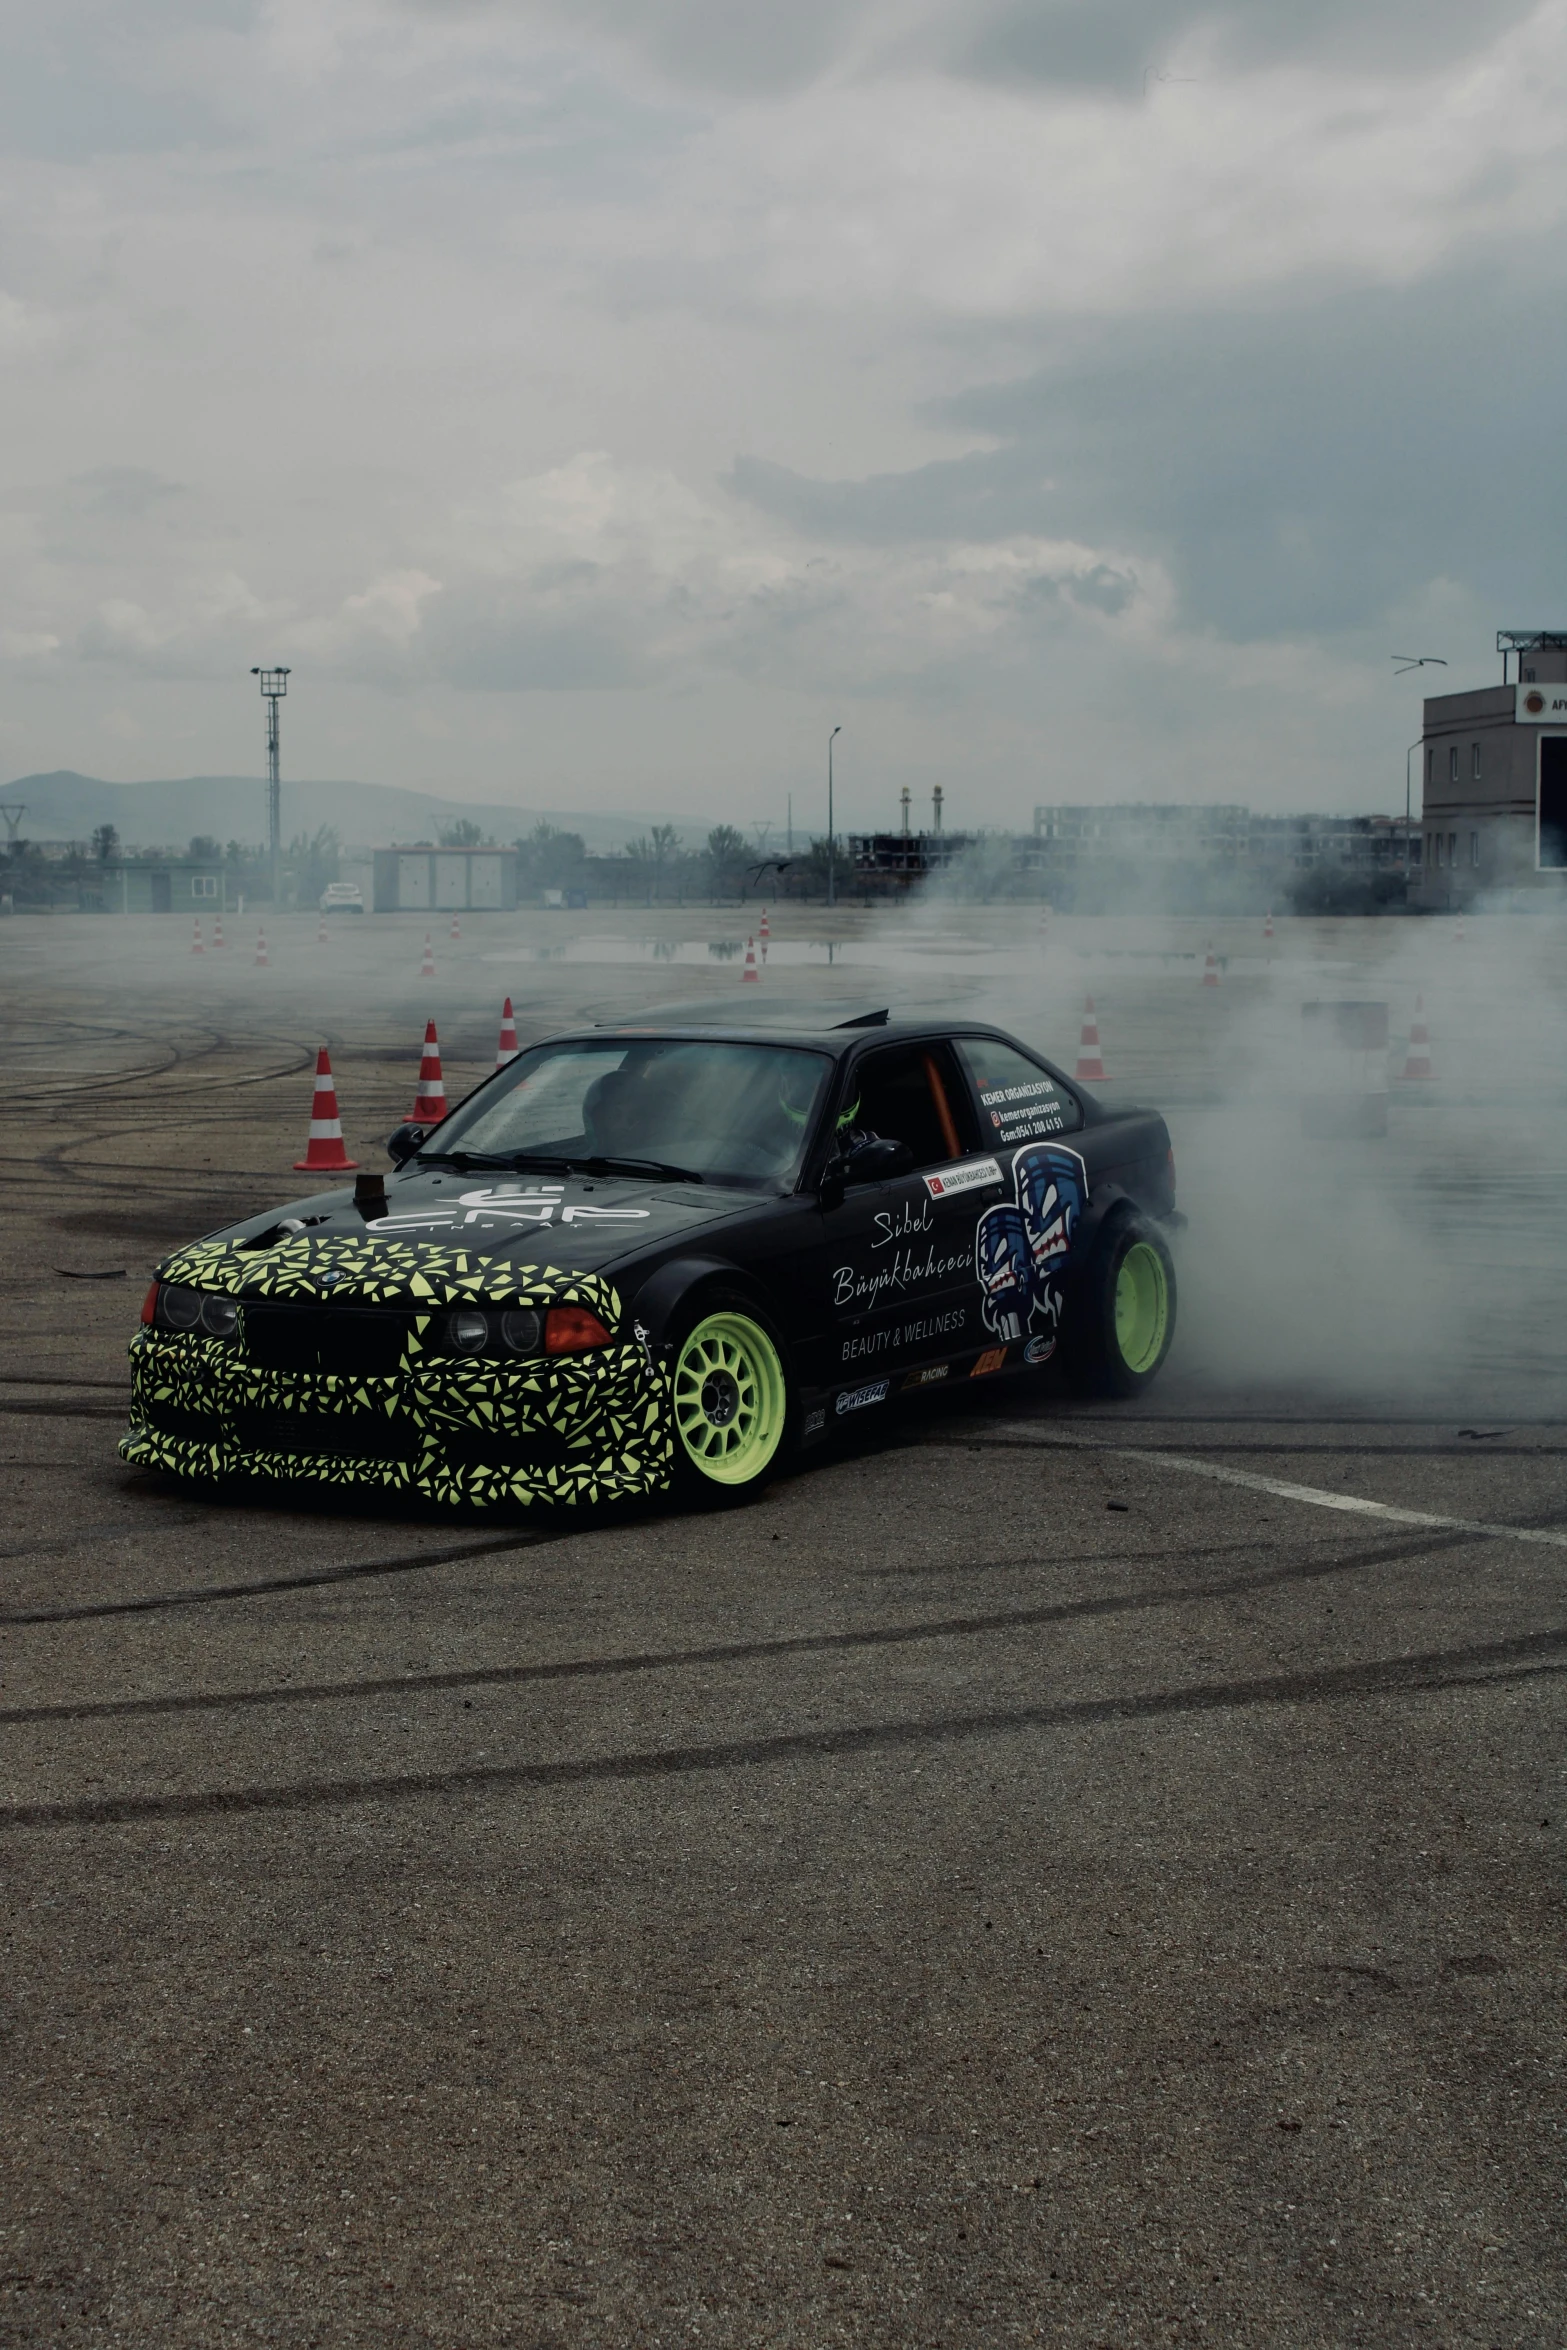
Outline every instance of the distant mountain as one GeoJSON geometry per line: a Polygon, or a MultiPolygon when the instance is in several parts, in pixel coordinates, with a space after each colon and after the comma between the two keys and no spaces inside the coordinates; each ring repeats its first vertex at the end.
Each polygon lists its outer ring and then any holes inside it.
{"type": "MultiPolygon", "coordinates": [[[[125,847],[183,847],[198,833],[255,844],[266,838],[266,784],[260,777],[200,777],[121,784],[63,771],[20,777],[6,786],[0,798],[26,806],[19,837],[35,841],[86,840],[100,824],[114,824],[125,847]]],[[[282,798],[284,839],[330,824],[351,848],[435,839],[435,826],[468,817],[489,836],[508,843],[542,820],[579,833],[590,849],[617,849],[657,821],[673,821],[689,846],[703,841],[716,819],[688,812],[543,809],[452,800],[391,786],[350,781],[284,780],[282,798]]]]}

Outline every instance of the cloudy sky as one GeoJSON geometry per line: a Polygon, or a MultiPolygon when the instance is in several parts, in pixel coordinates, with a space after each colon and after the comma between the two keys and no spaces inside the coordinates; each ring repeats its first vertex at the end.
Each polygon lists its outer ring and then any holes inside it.
{"type": "Polygon", "coordinates": [[[1395,680],[1390,653],[1445,654],[1453,685],[1496,679],[1495,627],[1567,624],[1561,455],[1567,0],[1216,0],[391,0],[7,0],[0,68],[0,775],[64,766],[120,779],[257,769],[262,735],[250,664],[288,660],[287,767],[518,802],[758,815],[820,816],[826,731],[840,722],[841,821],[892,822],[899,784],[944,784],[958,822],[1025,822],[1036,800],[1189,797],[1330,808],[1397,805],[1420,680],[1395,680]]]}

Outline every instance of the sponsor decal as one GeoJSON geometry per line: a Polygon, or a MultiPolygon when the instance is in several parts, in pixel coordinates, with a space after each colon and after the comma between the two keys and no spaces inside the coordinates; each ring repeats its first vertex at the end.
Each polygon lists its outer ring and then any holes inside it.
{"type": "Polygon", "coordinates": [[[1003,1146],[1061,1132],[1064,1125],[1064,1108],[1055,1082],[1041,1073],[1037,1078],[1008,1086],[981,1089],[979,1098],[1003,1146]]]}
{"type": "Polygon", "coordinates": [[[899,1245],[889,1262],[864,1268],[843,1264],[832,1271],[833,1303],[837,1309],[864,1312],[894,1298],[910,1287],[921,1286],[965,1270],[970,1262],[970,1249],[939,1250],[933,1242],[924,1250],[899,1245]]]}
{"type": "Polygon", "coordinates": [[[525,1224],[550,1225],[558,1215],[562,1225],[586,1225],[648,1219],[651,1210],[633,1207],[604,1207],[566,1200],[563,1183],[541,1183],[509,1189],[479,1189],[460,1193],[454,1203],[436,1205],[425,1211],[407,1210],[371,1220],[366,1229],[389,1236],[419,1231],[502,1230],[525,1224]]]}
{"type": "Polygon", "coordinates": [[[975,1231],[975,1267],[985,1325],[999,1341],[1043,1337],[1052,1349],[1059,1330],[1063,1299],[1063,1280],[1070,1263],[1075,1232],[1088,1198],[1087,1169],[1078,1154],[1062,1146],[1041,1144],[1019,1151],[1013,1163],[1014,1200],[986,1210],[975,1231]]]}
{"type": "Polygon", "coordinates": [[[878,1211],[873,1215],[871,1247],[879,1249],[930,1230],[933,1220],[928,1199],[919,1203],[917,1212],[912,1202],[906,1200],[895,1210],[878,1211]]]}
{"type": "Polygon", "coordinates": [[[1030,1366],[1037,1366],[1047,1361],[1055,1351],[1056,1341],[1055,1336],[1041,1336],[1030,1337],[1023,1349],[1023,1361],[1030,1366]]]}
{"type": "Polygon", "coordinates": [[[923,1177],[930,1198],[942,1198],[1002,1183],[1003,1179],[999,1165],[993,1157],[974,1161],[958,1163],[923,1177]]]}
{"type": "Polygon", "coordinates": [[[835,1411],[838,1416],[881,1403],[886,1400],[890,1392],[890,1380],[884,1378],[839,1394],[835,1401],[835,1411]]]}
{"type": "Polygon", "coordinates": [[[824,1407],[814,1409],[805,1416],[803,1423],[803,1433],[808,1436],[822,1432],[825,1426],[826,1413],[824,1407]]]}
{"type": "Polygon", "coordinates": [[[976,1377],[986,1376],[1000,1370],[1006,1362],[1008,1350],[1004,1345],[984,1351],[975,1362],[971,1376],[976,1377]]]}
{"type": "Polygon", "coordinates": [[[895,1325],[890,1325],[843,1340],[840,1359],[845,1363],[866,1360],[885,1352],[899,1352],[960,1330],[967,1319],[965,1309],[960,1308],[895,1325]]]}
{"type": "Polygon", "coordinates": [[[949,1375],[951,1366],[948,1362],[911,1371],[902,1383],[905,1391],[926,1387],[945,1381],[949,1375]]]}

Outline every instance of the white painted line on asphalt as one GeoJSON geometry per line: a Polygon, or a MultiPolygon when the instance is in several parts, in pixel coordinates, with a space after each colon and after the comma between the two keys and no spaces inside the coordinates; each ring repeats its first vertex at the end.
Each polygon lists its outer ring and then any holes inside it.
{"type": "Polygon", "coordinates": [[[1485,1522],[1406,1508],[1221,1466],[1195,1458],[1136,1447],[1107,1448],[1123,1459],[1149,1462],[1225,1484],[1323,1508],[1410,1525],[1471,1533],[1484,1538],[1503,1538],[1552,1547],[1567,1548],[1567,1530],[1540,1529],[1504,1523],[1485,1522]]]}

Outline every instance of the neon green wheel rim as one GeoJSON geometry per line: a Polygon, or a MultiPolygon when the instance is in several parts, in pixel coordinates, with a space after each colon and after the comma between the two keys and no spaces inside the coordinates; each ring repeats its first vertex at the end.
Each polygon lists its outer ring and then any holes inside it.
{"type": "Polygon", "coordinates": [[[783,1436],[787,1403],[785,1378],[778,1354],[765,1332],[745,1315],[721,1311],[705,1318],[691,1331],[680,1351],[674,1374],[674,1411],[678,1435],[690,1462],[702,1476],[720,1485],[741,1486],[759,1476],[773,1459],[783,1436]]]}
{"type": "Polygon", "coordinates": [[[1129,1249],[1118,1270],[1114,1303],[1116,1346],[1124,1364],[1132,1373],[1143,1374],[1157,1365],[1165,1344],[1169,1318],[1169,1289],[1165,1266],[1157,1249],[1148,1242],[1137,1242],[1129,1249]]]}

